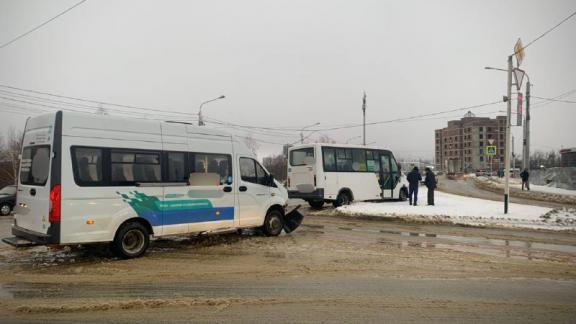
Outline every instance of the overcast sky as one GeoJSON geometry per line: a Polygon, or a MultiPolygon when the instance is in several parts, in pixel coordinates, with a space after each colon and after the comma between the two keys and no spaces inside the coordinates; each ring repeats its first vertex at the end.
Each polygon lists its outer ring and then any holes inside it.
{"type": "MultiPolygon", "coordinates": [[[[0,84],[87,99],[196,114],[200,103],[223,94],[227,98],[205,105],[204,112],[206,117],[238,124],[280,128],[299,128],[318,122],[318,128],[362,123],[362,91],[367,93],[367,121],[372,122],[412,116],[497,101],[506,91],[505,72],[483,70],[483,66],[506,67],[506,60],[519,36],[526,44],[576,10],[576,1],[327,1],[155,1],[147,0],[117,1],[89,0],[41,29],[0,50],[0,84]]],[[[522,67],[531,76],[533,96],[554,97],[576,88],[576,21],[576,16],[526,49],[526,57],[522,67]]],[[[424,120],[384,124],[367,127],[367,142],[393,150],[397,156],[408,158],[432,158],[434,149],[434,129],[445,127],[447,120],[463,115],[463,111],[424,120]]],[[[534,109],[532,113],[532,150],[547,150],[576,146],[576,104],[554,102],[534,109]]],[[[0,0],[0,45],[74,5],[78,0],[0,0]]],[[[31,105],[0,98],[0,129],[4,132],[8,127],[23,128],[26,117],[14,110],[31,105]]],[[[290,131],[275,132],[260,130],[253,137],[268,142],[282,143],[298,141],[300,134],[290,131]]],[[[340,142],[363,134],[360,128],[315,132],[310,138],[325,134],[340,142]]],[[[472,110],[480,116],[495,116],[506,107],[502,104],[472,110]]],[[[281,152],[281,146],[262,143],[260,155],[281,152]]],[[[514,126],[517,152],[521,145],[522,129],[514,126]]],[[[576,101],[576,91],[562,99],[576,101]]],[[[246,135],[246,131],[233,130],[234,133],[246,135]]],[[[361,143],[359,136],[350,142],[361,143]]],[[[0,96],[14,98],[4,92],[0,96]]]]}

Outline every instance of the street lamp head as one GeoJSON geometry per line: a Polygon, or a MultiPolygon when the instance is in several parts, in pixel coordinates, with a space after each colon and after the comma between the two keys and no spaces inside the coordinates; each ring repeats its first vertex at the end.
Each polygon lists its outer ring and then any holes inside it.
{"type": "Polygon", "coordinates": [[[225,97],[225,95],[221,95],[221,96],[217,98],[219,99],[224,99],[225,97]]]}

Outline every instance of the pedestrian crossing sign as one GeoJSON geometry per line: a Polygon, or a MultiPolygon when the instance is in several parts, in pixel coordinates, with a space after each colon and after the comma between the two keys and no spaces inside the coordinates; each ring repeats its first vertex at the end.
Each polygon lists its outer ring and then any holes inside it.
{"type": "Polygon", "coordinates": [[[496,155],[497,153],[497,146],[493,145],[490,145],[485,147],[485,155],[492,156],[496,155]]]}

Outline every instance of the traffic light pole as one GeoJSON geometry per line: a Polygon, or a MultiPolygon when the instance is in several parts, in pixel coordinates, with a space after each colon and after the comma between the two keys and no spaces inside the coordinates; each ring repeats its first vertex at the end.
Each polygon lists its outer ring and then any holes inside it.
{"type": "Polygon", "coordinates": [[[512,55],[508,57],[508,65],[507,96],[507,108],[506,131],[506,138],[504,163],[505,179],[504,204],[504,213],[508,214],[509,200],[510,162],[511,134],[511,96],[512,78],[513,62],[512,55]]]}

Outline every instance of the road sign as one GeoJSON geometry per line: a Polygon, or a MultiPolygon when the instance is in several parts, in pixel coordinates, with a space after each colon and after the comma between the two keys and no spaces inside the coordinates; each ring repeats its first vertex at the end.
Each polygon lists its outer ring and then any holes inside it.
{"type": "Polygon", "coordinates": [[[522,42],[520,38],[519,38],[516,43],[514,47],[514,50],[517,61],[517,66],[519,67],[521,64],[525,56],[524,48],[522,42]]]}
{"type": "Polygon", "coordinates": [[[490,145],[485,147],[485,155],[492,156],[496,155],[497,153],[497,146],[493,145],[490,145]]]}
{"type": "Polygon", "coordinates": [[[494,139],[488,139],[489,144],[492,145],[494,143],[494,139]]]}
{"type": "Polygon", "coordinates": [[[517,68],[513,69],[515,81],[516,86],[517,90],[520,90],[523,82],[523,79],[525,75],[525,71],[524,71],[520,69],[517,68]]]}

